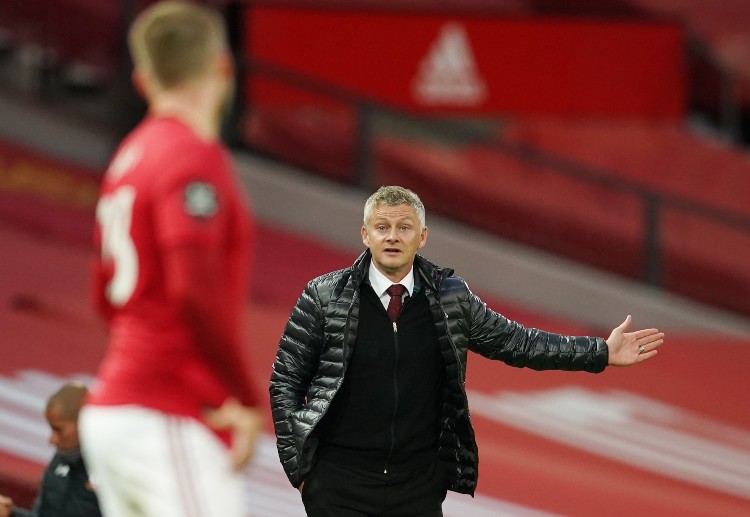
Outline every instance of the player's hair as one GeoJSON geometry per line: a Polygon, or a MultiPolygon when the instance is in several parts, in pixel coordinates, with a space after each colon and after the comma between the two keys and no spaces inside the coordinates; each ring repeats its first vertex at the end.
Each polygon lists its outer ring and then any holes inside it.
{"type": "Polygon", "coordinates": [[[60,389],[50,396],[47,402],[47,410],[54,406],[59,407],[61,418],[70,421],[77,421],[80,409],[88,392],[87,387],[82,383],[78,381],[72,381],[63,385],[60,389]]]}
{"type": "Polygon", "coordinates": [[[227,48],[227,36],[225,23],[220,13],[209,7],[182,0],[168,0],[154,4],[139,14],[129,31],[128,40],[131,55],[136,68],[142,67],[149,70],[162,88],[169,89],[201,76],[210,71],[210,65],[216,53],[227,48]]]}
{"type": "Polygon", "coordinates": [[[426,227],[425,213],[425,209],[423,204],[417,194],[410,190],[399,186],[382,186],[368,198],[364,206],[364,214],[363,221],[366,226],[372,214],[372,211],[378,206],[395,206],[405,204],[413,207],[416,211],[420,225],[420,229],[426,227]]]}

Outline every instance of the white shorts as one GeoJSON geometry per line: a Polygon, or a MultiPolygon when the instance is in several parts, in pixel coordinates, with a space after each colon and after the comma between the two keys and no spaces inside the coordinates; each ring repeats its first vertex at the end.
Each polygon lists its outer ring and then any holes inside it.
{"type": "Polygon", "coordinates": [[[227,448],[207,427],[194,419],[165,414],[137,406],[84,406],[79,418],[79,431],[84,459],[105,517],[244,517],[242,475],[232,470],[227,448]]]}

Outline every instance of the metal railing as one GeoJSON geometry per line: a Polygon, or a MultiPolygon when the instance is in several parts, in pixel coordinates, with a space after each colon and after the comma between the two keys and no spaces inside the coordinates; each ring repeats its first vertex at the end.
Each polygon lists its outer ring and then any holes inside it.
{"type": "MultiPolygon", "coordinates": [[[[237,57],[241,77],[261,78],[329,100],[345,108],[351,114],[351,161],[346,163],[346,181],[370,191],[373,186],[373,165],[377,158],[376,144],[395,127],[409,128],[420,142],[448,142],[453,146],[468,145],[486,149],[553,174],[635,199],[642,208],[638,248],[643,250],[638,271],[633,276],[654,286],[670,289],[670,261],[665,259],[665,217],[679,213],[735,235],[738,246],[735,250],[716,250],[715,253],[734,253],[741,257],[750,249],[750,216],[702,201],[655,188],[601,169],[589,166],[527,146],[501,140],[486,126],[448,118],[428,117],[384,104],[353,91],[272,64],[237,57]],[[383,120],[389,121],[385,130],[383,120]]],[[[750,272],[750,266],[740,269],[739,275],[711,285],[710,279],[704,286],[683,293],[750,315],[750,272]]],[[[96,105],[96,113],[106,113],[108,121],[127,119],[118,125],[130,127],[134,112],[139,114],[132,91],[126,89],[128,69],[124,46],[120,40],[122,62],[114,64],[119,79],[113,88],[121,90],[121,94],[113,96],[117,101],[106,106],[96,105]],[[118,106],[118,116],[110,116],[108,107],[118,106]]],[[[738,112],[729,71],[719,69],[720,109],[718,118],[727,140],[737,141],[738,112]]],[[[270,150],[261,143],[249,139],[234,128],[260,107],[246,92],[238,100],[228,135],[232,141],[285,160],[284,150],[270,150]]],[[[122,33],[140,1],[136,0],[120,0],[122,19],[118,26],[122,33]]],[[[704,47],[692,45],[690,51],[697,59],[710,61],[711,57],[704,47]]],[[[324,175],[331,172],[319,163],[297,163],[324,175]]],[[[42,101],[67,104],[65,95],[42,96],[42,101]]],[[[242,3],[230,3],[232,17],[241,20],[242,3]]],[[[240,27],[234,27],[233,37],[239,38],[237,31],[240,27]]],[[[239,42],[234,39],[233,48],[240,49],[239,42]]]]}
{"type": "MultiPolygon", "coordinates": [[[[397,121],[390,126],[401,124],[418,132],[420,141],[466,143],[511,157],[525,164],[611,192],[635,198],[643,208],[642,232],[639,245],[643,252],[640,271],[635,277],[653,286],[670,289],[676,287],[664,283],[665,273],[664,213],[680,213],[738,234],[740,243],[747,241],[750,252],[750,216],[707,202],[659,189],[613,172],[590,166],[525,145],[503,141],[492,131],[486,131],[482,125],[471,125],[462,120],[423,116],[378,102],[341,87],[268,63],[246,59],[243,63],[243,74],[273,82],[331,100],[349,108],[355,121],[354,156],[347,182],[369,191],[374,187],[372,169],[375,152],[374,145],[383,134],[381,121],[385,118],[397,121]]],[[[714,288],[707,281],[704,291],[684,288],[681,293],[736,311],[750,313],[750,309],[742,297],[750,283],[750,266],[744,276],[736,278],[736,291],[719,293],[710,291],[714,288]]],[[[263,146],[245,139],[244,143],[257,151],[269,154],[263,146]]],[[[323,174],[327,173],[314,163],[297,163],[323,174]]],[[[242,108],[249,114],[258,108],[249,97],[249,103],[242,108]]],[[[283,152],[269,153],[283,160],[283,152]]],[[[715,253],[726,253],[725,249],[715,253]]]]}

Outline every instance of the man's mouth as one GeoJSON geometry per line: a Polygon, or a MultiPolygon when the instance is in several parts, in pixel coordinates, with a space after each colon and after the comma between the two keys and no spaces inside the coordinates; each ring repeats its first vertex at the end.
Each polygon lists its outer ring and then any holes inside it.
{"type": "Polygon", "coordinates": [[[387,248],[384,250],[386,253],[393,254],[400,253],[400,250],[396,248],[387,248]]]}

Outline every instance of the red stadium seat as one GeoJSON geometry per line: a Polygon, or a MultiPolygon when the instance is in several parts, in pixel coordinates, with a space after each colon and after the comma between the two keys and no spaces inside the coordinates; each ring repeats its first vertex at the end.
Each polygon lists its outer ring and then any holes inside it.
{"type": "MultiPolygon", "coordinates": [[[[462,222],[632,278],[645,278],[647,199],[627,191],[619,191],[565,175],[558,170],[487,147],[473,146],[446,146],[383,138],[377,142],[374,184],[398,183],[416,189],[432,209],[462,222]]],[[[745,202],[750,196],[750,162],[744,153],[696,137],[674,127],[642,123],[529,121],[516,123],[505,131],[502,138],[580,163],[606,178],[618,180],[668,198],[676,198],[750,219],[750,209],[745,202]]],[[[669,290],[729,309],[750,314],[750,264],[744,253],[750,246],[749,223],[744,230],[678,204],[661,203],[658,232],[662,263],[661,284],[669,290]]]]}

